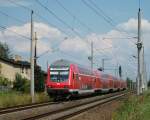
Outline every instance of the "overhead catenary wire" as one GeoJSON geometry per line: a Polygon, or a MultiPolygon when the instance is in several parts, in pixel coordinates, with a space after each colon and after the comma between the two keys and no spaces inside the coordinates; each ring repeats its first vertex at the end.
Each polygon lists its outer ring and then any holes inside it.
{"type": "MultiPolygon", "coordinates": [[[[14,2],[16,1],[8,0],[9,1],[14,4],[18,6],[23,7],[25,9],[29,11],[32,11],[32,9],[28,7],[21,4],[14,2]]],[[[57,26],[55,26],[55,25],[50,23],[49,20],[48,20],[36,12],[33,12],[41,19],[42,19],[47,22],[52,26],[57,28],[57,26]]],[[[70,36],[68,33],[58,28],[59,30],[69,36],[70,36]]],[[[80,36],[79,36],[80,38],[82,37],[80,36]]],[[[64,41],[63,39],[62,43],[64,41]]]]}
{"type": "MultiPolygon", "coordinates": [[[[104,19],[103,20],[107,22],[110,26],[114,27],[115,30],[118,31],[123,34],[123,33],[127,35],[128,37],[129,35],[127,34],[130,34],[125,31],[115,27],[117,26],[111,21],[113,20],[108,19],[105,15],[101,14],[97,9],[94,8],[96,7],[94,7],[86,1],[84,0],[81,1],[96,14],[100,17],[104,19]]],[[[130,35],[130,37],[131,37],[131,36],[130,35]]]]}
{"type": "MultiPolygon", "coordinates": [[[[74,15],[66,8],[64,6],[59,0],[56,0],[56,1],[68,14],[77,20],[78,20],[79,23],[89,31],[92,32],[94,31],[90,28],[85,24],[83,24],[85,23],[79,20],[81,19],[79,19],[74,15]]],[[[99,49],[93,48],[97,51],[99,49]]],[[[100,49],[103,50],[104,52],[104,49],[100,49]]],[[[107,49],[109,49],[108,47],[107,49]]]]}
{"type": "MultiPolygon", "coordinates": [[[[66,35],[67,35],[68,38],[68,36],[72,37],[72,36],[69,35],[68,32],[66,32],[62,30],[55,25],[49,22],[49,20],[48,20],[38,13],[36,12],[33,13],[36,15],[41,19],[47,22],[52,26],[58,29],[63,33],[66,35]]],[[[11,0],[6,0],[10,2],[11,2],[11,3],[16,5],[17,6],[21,7],[29,11],[30,11],[34,10],[21,4],[17,3],[16,2],[11,0]]],[[[29,39],[27,37],[22,35],[18,34],[20,37],[24,37],[25,39],[29,39]]],[[[65,41],[67,39],[65,39],[61,41],[61,43],[65,41]]],[[[13,31],[11,31],[13,30],[8,30],[14,33],[17,33],[13,31]]],[[[1,28],[4,29],[3,25],[1,28]]],[[[7,29],[6,26],[5,29],[7,29]]],[[[58,44],[57,45],[58,47],[58,44]]]]}
{"type": "Polygon", "coordinates": [[[93,30],[87,25],[83,22],[76,16],[69,11],[70,10],[66,8],[59,0],[55,0],[58,4],[58,5],[64,9],[65,12],[66,10],[66,14],[67,13],[79,22],[80,24],[81,25],[85,28],[90,32],[93,32],[93,30]]]}
{"type": "Polygon", "coordinates": [[[54,16],[54,17],[68,28],[74,33],[81,38],[82,38],[82,35],[78,32],[72,28],[73,27],[68,24],[58,16],[51,10],[40,2],[39,0],[36,0],[38,4],[42,7],[49,13],[54,16]]]}
{"type": "MultiPolygon", "coordinates": [[[[18,6],[23,7],[23,8],[28,10],[31,11],[32,11],[32,9],[28,7],[21,4],[17,3],[16,2],[11,0],[6,0],[9,1],[14,4],[18,6]]],[[[38,18],[45,20],[46,21],[51,25],[57,28],[56,26],[52,24],[42,16],[39,14],[35,12],[34,13],[38,16],[40,17],[38,18]]],[[[59,29],[61,31],[66,34],[68,34],[66,32],[59,29]]]]}
{"type": "MultiPolygon", "coordinates": [[[[11,3],[16,5],[17,6],[21,7],[29,11],[32,11],[33,10],[35,15],[36,15],[41,19],[49,23],[51,26],[56,28],[66,35],[67,35],[68,38],[68,36],[73,37],[69,34],[67,34],[69,33],[59,28],[55,25],[49,22],[49,20],[48,20],[38,13],[36,12],[32,9],[28,7],[21,4],[17,3],[16,2],[11,0],[6,0],[10,2],[11,2],[11,3]]],[[[68,27],[70,27],[71,31],[72,31],[81,38],[82,36],[72,28],[72,27],[68,25],[68,27]]],[[[49,10],[50,13],[50,11],[46,6],[47,10],[49,10]]],[[[57,16],[55,13],[53,15],[57,16]]],[[[67,24],[66,25],[68,24],[66,22],[63,22],[67,24]]],[[[45,6],[42,4],[40,4],[44,6],[43,7],[45,6]]],[[[59,18],[60,19],[61,21],[61,18],[59,18]]],[[[39,1],[39,3],[40,3],[40,2],[39,1]]],[[[51,10],[51,12],[52,12],[52,11],[51,10]]],[[[64,20],[62,20],[62,21],[63,21],[64,20]]]]}
{"type": "MultiPolygon", "coordinates": [[[[78,19],[77,18],[77,17],[72,14],[68,9],[64,7],[62,3],[58,0],[55,1],[68,13],[68,14],[74,18],[75,18],[79,21],[81,25],[88,29],[88,30],[93,31],[93,30],[86,25],[78,19]]],[[[99,49],[94,49],[97,51],[99,49]]],[[[107,49],[109,49],[108,47],[107,49]]],[[[102,48],[101,50],[103,50],[102,48]]]]}
{"type": "MultiPolygon", "coordinates": [[[[46,20],[43,16],[40,16],[38,15],[38,13],[37,13],[37,16],[39,16],[40,19],[43,19],[43,20],[48,21],[49,24],[50,24],[49,20],[46,20]],[[44,19],[43,18],[44,18],[44,19]]],[[[24,8],[28,10],[31,11],[32,9],[29,8],[25,6],[25,7],[23,5],[19,6],[24,8]]],[[[16,5],[19,5],[19,3],[16,3],[16,5]]],[[[8,0],[8,1],[12,1],[12,0],[8,0]]],[[[14,3],[14,0],[13,3],[14,3]]],[[[36,12],[35,13],[36,14],[36,12]]],[[[54,26],[54,25],[53,25],[54,26]]],[[[56,27],[57,28],[57,27],[56,27]]],[[[64,32],[63,32],[64,33],[64,32]]],[[[66,33],[65,33],[66,34],[66,33]]]]}
{"type": "Polygon", "coordinates": [[[94,1],[90,0],[87,0],[92,4],[94,4],[92,5],[96,7],[94,8],[96,8],[101,12],[103,16],[107,18],[108,20],[112,22],[112,24],[114,24],[115,26],[116,23],[113,19],[104,12],[94,1]]]}
{"type": "Polygon", "coordinates": [[[6,0],[9,2],[13,4],[26,10],[30,12],[33,10],[34,11],[34,15],[36,15],[39,19],[43,20],[53,27],[57,28],[59,30],[63,33],[69,36],[71,36],[69,34],[60,28],[59,28],[55,25],[53,24],[47,19],[41,15],[33,9],[19,3],[15,3],[17,2],[10,0],[6,0]]]}
{"type": "MultiPolygon", "coordinates": [[[[52,26],[56,28],[66,35],[68,36],[66,37],[70,36],[71,37],[70,33],[69,35],[68,32],[66,32],[63,30],[59,28],[55,25],[49,22],[49,20],[48,20],[44,17],[38,13],[36,12],[33,13],[36,15],[41,19],[47,22],[52,26]]],[[[32,9],[20,4],[15,2],[16,1],[9,0],[7,0],[13,4],[15,4],[17,6],[22,7],[27,10],[30,11],[32,11],[32,9]]],[[[26,38],[24,39],[29,39],[30,41],[30,38],[25,37],[27,36],[21,35],[11,30],[9,30],[9,31],[19,35],[21,37],[26,38]]],[[[4,29],[8,29],[6,27],[2,26],[0,28],[4,29]]],[[[65,41],[66,40],[68,39],[63,39],[61,42],[61,43],[65,41]]],[[[49,53],[47,52],[51,50],[49,50],[45,53],[49,53]]],[[[59,44],[55,45],[58,46],[58,45],[59,44]]],[[[64,52],[63,54],[65,54],[64,52]]]]}
{"type": "Polygon", "coordinates": [[[6,0],[13,4],[15,4],[15,5],[23,8],[26,9],[26,10],[31,12],[32,10],[32,9],[26,6],[16,2],[12,0],[6,0]]]}
{"type": "Polygon", "coordinates": [[[27,22],[25,21],[20,19],[8,14],[7,13],[0,10],[0,14],[1,14],[14,20],[17,21],[22,24],[27,22]]]}
{"type": "Polygon", "coordinates": [[[7,30],[13,33],[14,33],[19,36],[25,39],[30,40],[32,40],[30,38],[16,32],[7,28],[7,27],[0,25],[0,29],[1,28],[5,30],[7,30]]]}

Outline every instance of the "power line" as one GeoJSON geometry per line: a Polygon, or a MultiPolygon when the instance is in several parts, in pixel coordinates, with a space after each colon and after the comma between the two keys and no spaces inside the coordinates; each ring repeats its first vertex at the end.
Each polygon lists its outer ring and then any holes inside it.
{"type": "MultiPolygon", "coordinates": [[[[56,26],[48,21],[48,20],[39,14],[40,13],[34,12],[40,19],[42,19],[47,22],[52,26],[57,28],[57,26],[56,26]]],[[[14,4],[18,6],[23,7],[23,8],[28,10],[31,11],[32,11],[32,9],[18,3],[16,3],[13,1],[11,0],[7,0],[14,4]]],[[[71,36],[66,32],[64,31],[59,28],[59,30],[66,34],[66,35],[71,36]]],[[[75,16],[70,13],[72,12],[67,11],[73,16],[75,16]]],[[[81,37],[80,35],[79,37],[81,37]]],[[[39,2],[39,1],[38,0],[38,2],[39,2]]],[[[72,29],[71,28],[71,30],[72,30],[72,29]]]]}
{"type": "MultiPolygon", "coordinates": [[[[74,15],[66,8],[64,6],[59,0],[56,0],[56,1],[68,14],[77,20],[78,20],[79,23],[83,26],[87,28],[88,30],[93,31],[92,29],[91,29],[86,25],[78,19],[76,19],[78,18],[74,15]]],[[[108,18],[109,20],[113,22],[113,19],[105,14],[103,10],[98,7],[93,1],[89,0],[94,6],[102,12],[104,16],[108,18]]],[[[128,36],[129,40],[131,37],[129,38],[128,36]]],[[[96,49],[96,51],[97,51],[97,50],[96,49]]]]}
{"type": "Polygon", "coordinates": [[[54,12],[44,5],[38,0],[36,0],[38,4],[46,10],[52,15],[59,21],[67,27],[77,35],[81,38],[83,37],[76,31],[68,24],[55,14],[54,12]]]}
{"type": "Polygon", "coordinates": [[[35,11],[35,15],[37,15],[40,19],[45,21],[50,25],[53,27],[57,28],[59,30],[66,35],[70,36],[72,35],[67,34],[69,33],[65,31],[60,28],[59,28],[55,25],[49,22],[49,20],[44,17],[36,12],[35,11]]]}
{"type": "MultiPolygon", "coordinates": [[[[83,27],[87,28],[87,30],[92,32],[93,30],[87,26],[87,25],[82,22],[74,15],[66,8],[64,7],[62,3],[58,0],[55,1],[68,13],[68,14],[77,20],[78,20],[78,21],[83,27]]],[[[96,51],[98,50],[96,49],[95,49],[96,51]]]]}
{"type": "Polygon", "coordinates": [[[21,23],[25,23],[27,21],[24,21],[13,16],[9,15],[6,13],[0,10],[0,14],[4,15],[5,16],[13,19],[21,23]]]}
{"type": "Polygon", "coordinates": [[[92,5],[96,7],[94,8],[97,8],[103,15],[105,17],[114,24],[115,24],[114,20],[103,11],[98,5],[91,0],[87,0],[92,4],[94,4],[92,5]]]}
{"type": "Polygon", "coordinates": [[[93,11],[100,17],[101,17],[108,23],[112,26],[114,27],[114,25],[106,18],[104,17],[106,16],[104,16],[97,11],[97,10],[84,0],[81,1],[89,8],[93,11]]]}
{"type": "MultiPolygon", "coordinates": [[[[115,27],[115,23],[114,20],[103,11],[98,5],[91,0],[87,0],[96,7],[105,17],[111,21],[114,25],[115,27]]],[[[133,39],[133,37],[127,37],[127,39],[133,39]]],[[[119,38],[122,39],[126,39],[124,38],[119,38]]],[[[124,30],[123,29],[123,31],[124,31],[124,30]]],[[[125,32],[126,32],[126,31],[125,30],[125,32]]],[[[113,37],[113,39],[114,39],[114,38],[113,37]]],[[[118,39],[118,38],[117,37],[117,39],[118,39]]]]}
{"type": "Polygon", "coordinates": [[[32,9],[21,4],[17,3],[16,2],[11,0],[6,0],[13,4],[15,4],[15,5],[23,8],[31,12],[32,10],[32,9]]]}
{"type": "MultiPolygon", "coordinates": [[[[94,7],[91,6],[90,4],[88,4],[85,0],[82,0],[82,1],[86,6],[89,7],[92,11],[94,11],[99,17],[102,17],[107,23],[110,24],[111,26],[116,27],[115,23],[112,18],[105,14],[104,11],[100,8],[93,2],[94,1],[88,0],[94,7]],[[95,8],[97,8],[101,12],[101,14],[95,8]],[[94,8],[95,7],[95,8],[94,8]]],[[[121,33],[124,32],[124,33],[128,33],[126,31],[123,30],[120,30],[121,29],[115,28],[117,31],[121,32],[121,33]]],[[[115,53],[112,53],[112,55],[116,56],[115,58],[118,64],[118,59],[115,53]]],[[[133,38],[133,37],[132,37],[133,38]]]]}
{"type": "Polygon", "coordinates": [[[32,40],[30,38],[16,32],[7,28],[7,27],[0,25],[0,29],[1,28],[5,30],[7,30],[11,32],[16,34],[21,37],[28,40],[32,40]]]}
{"type": "Polygon", "coordinates": [[[83,22],[70,12],[59,0],[55,0],[58,4],[58,5],[64,9],[67,13],[75,19],[84,27],[89,31],[92,32],[93,30],[83,22]]]}
{"type": "MultiPolygon", "coordinates": [[[[52,15],[59,21],[67,27],[77,35],[77,38],[78,36],[81,40],[82,38],[82,36],[69,25],[59,17],[51,10],[45,6],[38,0],[36,0],[38,4],[46,10],[52,15]]],[[[89,45],[89,42],[88,41],[84,41],[87,42],[89,45]]],[[[89,47],[89,46],[88,45],[88,47],[89,47]]]]}
{"type": "MultiPolygon", "coordinates": [[[[48,21],[48,23],[50,24],[49,21],[47,20],[43,17],[41,15],[35,13],[37,16],[39,16],[39,18],[42,18],[44,20],[48,21]]],[[[21,5],[20,7],[22,7],[28,10],[30,10],[31,11],[32,9],[28,8],[28,7],[21,5]]],[[[16,5],[18,5],[19,6],[19,4],[16,3],[16,5]]],[[[12,2],[11,0],[7,0],[12,2]]],[[[72,27],[70,29],[73,29],[72,27]]],[[[58,28],[56,27],[56,28],[58,28]]],[[[13,2],[14,3],[14,2],[13,2]]],[[[73,15],[74,16],[74,15],[73,15]]],[[[54,25],[53,25],[54,26],[54,25]]],[[[62,30],[61,31],[62,31],[62,30]]],[[[64,32],[65,33],[65,32],[64,32]]]]}
{"type": "MultiPolygon", "coordinates": [[[[62,32],[65,33],[65,34],[70,36],[68,33],[63,30],[59,28],[55,25],[49,22],[51,21],[48,20],[38,13],[34,11],[34,14],[40,18],[40,19],[45,21],[53,27],[57,28],[58,29],[62,32]]],[[[13,4],[19,7],[21,7],[26,10],[31,12],[33,9],[30,8],[21,4],[17,3],[16,2],[11,0],[6,0],[13,4]]]]}
{"type": "Polygon", "coordinates": [[[128,34],[130,33],[125,32],[127,31],[121,30],[118,28],[116,28],[116,26],[112,21],[112,19],[111,21],[109,17],[109,20],[107,16],[106,18],[106,15],[100,13],[92,6],[87,2],[84,0],[81,1],[96,14],[100,17],[102,17],[104,21],[106,21],[110,26],[115,27],[114,29],[122,33],[128,34]]]}

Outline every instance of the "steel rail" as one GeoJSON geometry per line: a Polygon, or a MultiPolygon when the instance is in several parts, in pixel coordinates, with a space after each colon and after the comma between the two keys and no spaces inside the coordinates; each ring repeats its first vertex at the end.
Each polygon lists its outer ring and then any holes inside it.
{"type": "Polygon", "coordinates": [[[43,118],[50,120],[62,120],[66,118],[70,117],[82,112],[87,110],[88,109],[92,108],[98,105],[106,103],[112,101],[121,97],[128,94],[128,92],[122,92],[120,93],[115,93],[108,95],[106,95],[98,99],[90,101],[88,101],[84,103],[79,104],[70,106],[69,107],[65,107],[57,110],[52,111],[42,114],[41,114],[31,117],[23,119],[24,120],[30,120],[41,119],[45,119],[43,118]]]}
{"type": "Polygon", "coordinates": [[[5,108],[1,108],[0,111],[0,115],[4,114],[8,113],[7,114],[12,112],[21,111],[19,110],[24,110],[28,109],[33,108],[44,106],[52,104],[55,104],[57,102],[42,102],[38,103],[30,104],[23,105],[19,105],[11,107],[5,108]]]}

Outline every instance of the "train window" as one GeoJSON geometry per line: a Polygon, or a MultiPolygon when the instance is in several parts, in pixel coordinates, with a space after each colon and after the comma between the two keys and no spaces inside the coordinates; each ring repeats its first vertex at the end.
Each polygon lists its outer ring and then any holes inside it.
{"type": "Polygon", "coordinates": [[[73,73],[73,80],[74,78],[74,71],[73,73]]]}
{"type": "Polygon", "coordinates": [[[69,75],[69,71],[67,70],[51,70],[50,73],[50,80],[54,82],[62,82],[68,80],[69,75]]]}
{"type": "Polygon", "coordinates": [[[79,80],[79,76],[80,75],[76,74],[76,80],[79,80]]]}

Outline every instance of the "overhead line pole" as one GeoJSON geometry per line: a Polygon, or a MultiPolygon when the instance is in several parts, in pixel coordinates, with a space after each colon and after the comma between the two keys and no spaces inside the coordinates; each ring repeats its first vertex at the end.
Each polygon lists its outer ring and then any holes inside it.
{"type": "Polygon", "coordinates": [[[141,52],[142,47],[141,34],[141,11],[139,7],[138,16],[138,39],[137,43],[138,55],[138,74],[136,82],[137,84],[137,95],[141,95],[139,94],[142,93],[142,76],[141,61],[142,59],[141,56],[142,58],[141,54],[142,50],[141,52]]]}
{"type": "Polygon", "coordinates": [[[143,58],[142,61],[143,59],[142,64],[142,72],[143,78],[142,76],[143,80],[143,83],[142,83],[144,91],[145,90],[147,90],[147,77],[146,68],[145,57],[144,59],[145,55],[144,50],[144,44],[143,46],[142,49],[143,47],[142,52],[143,52],[142,57],[143,58]]]}
{"type": "Polygon", "coordinates": [[[93,70],[93,39],[91,42],[91,70],[93,70]]]}
{"type": "Polygon", "coordinates": [[[103,57],[102,62],[102,70],[104,73],[104,61],[105,59],[103,57]]]}
{"type": "Polygon", "coordinates": [[[32,101],[33,104],[35,102],[34,95],[34,56],[35,52],[34,54],[35,49],[35,45],[34,32],[33,18],[33,13],[34,13],[32,9],[31,14],[31,52],[30,61],[31,65],[30,68],[31,66],[30,77],[30,90],[32,101]]]}

